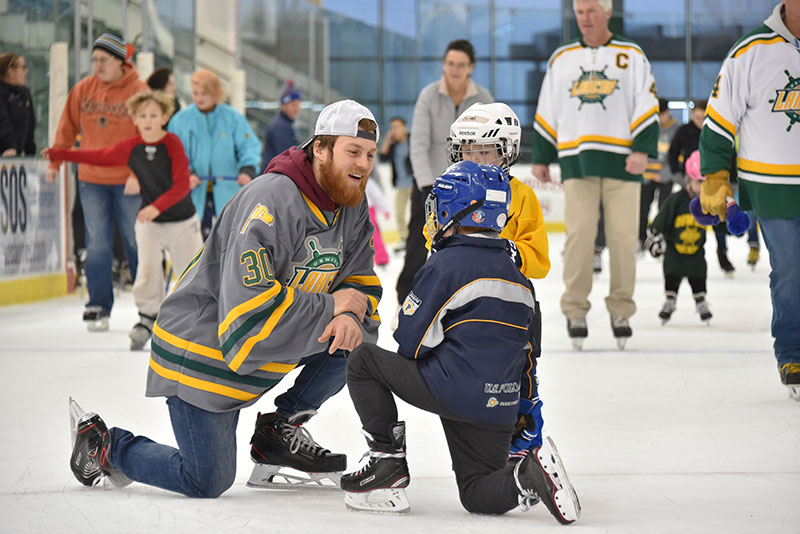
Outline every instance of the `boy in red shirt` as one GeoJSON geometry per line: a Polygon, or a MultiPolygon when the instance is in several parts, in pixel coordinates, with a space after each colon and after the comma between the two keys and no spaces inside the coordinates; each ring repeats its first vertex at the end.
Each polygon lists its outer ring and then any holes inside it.
{"type": "Polygon", "coordinates": [[[138,270],[133,287],[133,294],[141,320],[130,330],[131,350],[141,350],[150,338],[158,309],[165,295],[165,283],[162,268],[162,255],[164,250],[169,252],[175,272],[181,273],[202,245],[199,221],[189,195],[189,164],[180,138],[162,129],[171,116],[174,101],[164,93],[144,91],[133,96],[126,101],[127,110],[139,132],[136,136],[127,138],[109,147],[96,150],[73,150],[53,148],[43,150],[42,155],[55,162],[69,161],[104,166],[128,165],[137,177],[141,198],[141,205],[135,225],[135,232],[139,258],[138,270]]]}

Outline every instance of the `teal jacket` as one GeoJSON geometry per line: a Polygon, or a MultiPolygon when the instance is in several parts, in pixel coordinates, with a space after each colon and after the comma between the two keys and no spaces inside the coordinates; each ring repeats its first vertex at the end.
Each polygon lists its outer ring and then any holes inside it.
{"type": "MultiPolygon", "coordinates": [[[[219,104],[210,113],[203,113],[193,104],[174,115],[168,126],[168,130],[180,138],[186,151],[191,171],[200,177],[231,177],[233,180],[218,180],[214,185],[215,208],[218,214],[227,201],[241,188],[234,180],[242,172],[254,177],[260,173],[261,144],[244,116],[226,104],[219,104]]],[[[205,208],[205,192],[208,186],[205,182],[192,191],[192,197],[197,211],[201,218],[205,208]]]]}

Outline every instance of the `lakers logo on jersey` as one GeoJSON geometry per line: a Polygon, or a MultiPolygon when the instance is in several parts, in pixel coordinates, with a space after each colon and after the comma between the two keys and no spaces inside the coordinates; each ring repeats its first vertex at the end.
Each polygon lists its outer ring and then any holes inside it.
{"type": "Polygon", "coordinates": [[[585,71],[581,66],[581,76],[572,83],[570,90],[570,96],[578,98],[581,103],[579,108],[588,103],[599,103],[605,109],[604,101],[614,90],[618,89],[618,80],[609,79],[605,73],[607,66],[600,70],[585,71]]]}
{"type": "Polygon", "coordinates": [[[270,213],[267,207],[259,203],[258,203],[251,212],[244,224],[239,234],[244,234],[252,220],[259,220],[271,227],[274,223],[274,217],[270,213]]]}
{"type": "Polygon", "coordinates": [[[310,237],[305,244],[309,253],[302,265],[298,264],[293,265],[292,275],[285,285],[310,293],[327,293],[338,273],[341,266],[342,240],[337,249],[320,249],[316,238],[310,237]]]}
{"type": "Polygon", "coordinates": [[[776,98],[768,101],[773,104],[772,108],[772,112],[785,113],[789,119],[789,124],[786,130],[790,131],[794,123],[800,122],[800,77],[794,79],[788,70],[783,71],[787,76],[789,81],[784,88],[776,91],[776,98]]]}

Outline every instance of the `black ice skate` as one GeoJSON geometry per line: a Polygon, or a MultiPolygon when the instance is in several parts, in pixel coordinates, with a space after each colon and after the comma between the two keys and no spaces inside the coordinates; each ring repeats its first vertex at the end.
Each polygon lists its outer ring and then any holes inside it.
{"type": "Polygon", "coordinates": [[[800,401],[800,363],[787,363],[780,367],[780,374],[781,382],[789,388],[790,397],[795,400],[800,401]]]}
{"type": "Polygon", "coordinates": [[[616,339],[617,345],[619,350],[624,350],[627,341],[632,335],[632,331],[627,318],[611,316],[611,325],[613,334],[616,339]]]}
{"type": "Polygon", "coordinates": [[[724,273],[728,277],[733,277],[735,271],[734,267],[727,257],[727,251],[718,249],[717,252],[719,264],[724,273]]]}
{"type": "Polygon", "coordinates": [[[705,293],[702,293],[694,295],[696,305],[696,309],[699,314],[702,321],[708,324],[710,320],[713,316],[709,309],[708,303],[705,299],[705,293]]]}
{"type": "Polygon", "coordinates": [[[406,460],[405,439],[405,422],[398,422],[392,429],[391,443],[382,443],[377,441],[368,433],[364,432],[369,445],[368,460],[359,470],[343,475],[340,481],[341,487],[345,492],[345,505],[349,510],[388,514],[399,514],[409,512],[410,506],[404,493],[410,482],[410,476],[406,460]]]}
{"type": "Polygon", "coordinates": [[[662,325],[666,324],[670,319],[676,308],[676,293],[672,292],[666,292],[666,300],[660,312],[659,313],[659,317],[662,321],[662,325]]]}
{"type": "Polygon", "coordinates": [[[85,413],[71,397],[69,403],[72,441],[73,447],[70,462],[70,468],[78,481],[87,486],[96,486],[106,477],[114,486],[123,487],[131,483],[130,479],[112,466],[108,461],[108,453],[110,442],[110,435],[106,425],[99,415],[91,412],[85,413]]]}
{"type": "Polygon", "coordinates": [[[568,336],[574,349],[581,351],[584,340],[588,335],[588,330],[585,318],[573,319],[568,318],[567,321],[568,336]]]}
{"type": "Polygon", "coordinates": [[[315,442],[309,433],[302,425],[317,413],[313,410],[307,410],[294,415],[288,420],[276,413],[258,414],[255,431],[251,441],[251,458],[256,464],[246,486],[265,488],[296,486],[337,489],[339,485],[339,479],[347,464],[346,455],[342,454],[332,453],[315,442]]]}
{"type": "Polygon", "coordinates": [[[134,325],[129,333],[129,337],[131,341],[130,346],[130,350],[135,351],[142,350],[151,337],[153,328],[156,318],[155,316],[150,316],[140,313],[140,321],[134,325]]]}
{"type": "Polygon", "coordinates": [[[84,311],[83,315],[83,319],[89,331],[107,331],[109,327],[108,318],[109,320],[109,314],[101,306],[87,306],[84,311]]]}
{"type": "Polygon", "coordinates": [[[555,445],[550,437],[546,437],[541,447],[537,448],[522,461],[516,464],[513,474],[517,487],[520,493],[519,500],[521,508],[526,511],[539,502],[543,502],[555,519],[564,525],[569,524],[580,518],[581,506],[575,490],[569,480],[555,445]]]}

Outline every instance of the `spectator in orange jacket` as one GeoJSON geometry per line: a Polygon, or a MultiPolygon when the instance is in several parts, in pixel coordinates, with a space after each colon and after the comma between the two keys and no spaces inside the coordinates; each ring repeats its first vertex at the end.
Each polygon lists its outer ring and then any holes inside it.
{"type": "MultiPolygon", "coordinates": [[[[79,194],[83,209],[87,243],[85,264],[89,301],[82,316],[90,331],[108,329],[108,319],[113,303],[112,273],[113,223],[117,220],[128,258],[131,277],[135,279],[137,259],[134,225],[140,202],[138,181],[127,166],[109,167],[82,164],[78,166],[79,194]]],[[[139,78],[136,68],[129,61],[134,48],[116,35],[104,33],[94,42],[92,54],[93,74],[77,83],[70,92],[60,119],[53,148],[71,148],[80,132],[82,149],[99,149],[113,145],[125,138],[134,136],[138,133],[126,110],[125,101],[135,94],[150,89],[139,78]]],[[[48,181],[56,181],[59,164],[51,163],[46,175],[48,181]]]]}

